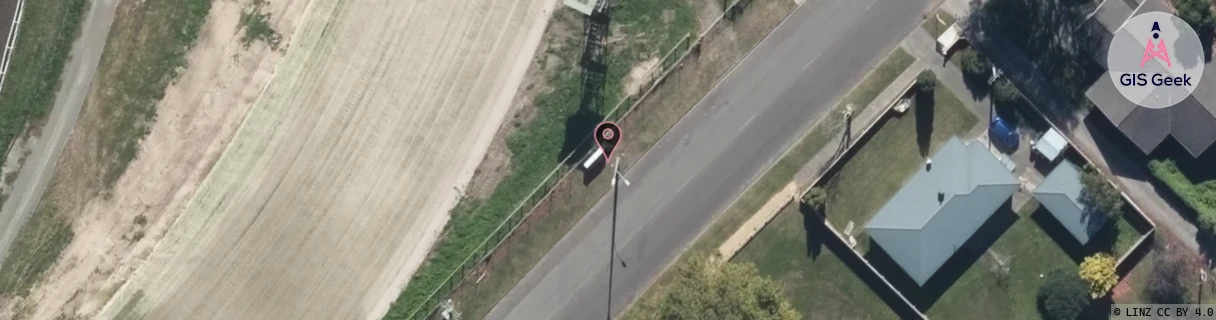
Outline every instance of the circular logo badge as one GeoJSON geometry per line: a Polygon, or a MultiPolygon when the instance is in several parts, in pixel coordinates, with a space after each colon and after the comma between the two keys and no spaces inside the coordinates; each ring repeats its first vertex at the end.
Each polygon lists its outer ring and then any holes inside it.
{"type": "Polygon", "coordinates": [[[1147,12],[1131,18],[1113,35],[1107,57],[1107,64],[1111,79],[1122,95],[1131,101],[1141,106],[1154,109],[1170,107],[1186,98],[1197,86],[1203,73],[1204,61],[1202,45],[1196,33],[1186,22],[1171,14],[1160,12],[1147,12]]]}

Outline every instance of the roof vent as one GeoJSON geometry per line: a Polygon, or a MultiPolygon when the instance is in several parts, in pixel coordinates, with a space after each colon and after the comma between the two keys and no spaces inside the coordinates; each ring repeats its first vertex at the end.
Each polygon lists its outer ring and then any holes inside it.
{"type": "Polygon", "coordinates": [[[931,158],[927,158],[926,163],[926,171],[930,171],[932,166],[932,160],[931,158]]]}
{"type": "Polygon", "coordinates": [[[940,188],[937,194],[937,199],[940,205],[944,200],[944,193],[940,188]]]}

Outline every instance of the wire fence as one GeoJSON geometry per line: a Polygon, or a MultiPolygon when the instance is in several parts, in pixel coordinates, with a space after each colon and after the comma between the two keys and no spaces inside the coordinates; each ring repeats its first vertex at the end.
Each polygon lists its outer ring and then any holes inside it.
{"type": "MultiPolygon", "coordinates": [[[[6,40],[3,53],[1,59],[3,63],[0,67],[0,91],[2,91],[12,57],[12,52],[15,47],[18,35],[18,31],[23,13],[25,0],[18,0],[16,9],[10,27],[9,33],[6,40]]],[[[3,155],[7,155],[13,146],[20,139],[14,139],[4,147],[3,155]]]]}
{"type": "MultiPolygon", "coordinates": [[[[550,197],[560,182],[576,171],[576,166],[567,165],[572,157],[585,155],[573,153],[562,160],[529,195],[524,198],[492,233],[456,268],[452,272],[445,281],[430,294],[423,304],[413,310],[406,319],[423,319],[435,315],[456,289],[462,284],[507,241],[546,198],[550,197]]],[[[713,40],[726,27],[723,21],[734,20],[752,0],[731,0],[730,4],[725,6],[723,12],[709,27],[694,38],[691,34],[686,34],[663,56],[655,68],[648,73],[645,80],[639,87],[648,88],[640,94],[630,94],[625,96],[605,114],[605,119],[621,122],[645,99],[655,93],[656,89],[675,71],[680,69],[689,57],[698,55],[703,43],[713,40]]],[[[592,142],[590,131],[574,150],[580,150],[586,144],[592,142]]]]}
{"type": "MultiPolygon", "coordinates": [[[[492,233],[457,268],[453,270],[443,284],[432,292],[423,304],[410,313],[407,319],[423,319],[436,313],[446,298],[484,262],[514,233],[541,202],[551,194],[560,181],[575,171],[576,167],[567,164],[575,155],[582,158],[583,154],[571,153],[556,166],[529,195],[524,198],[492,233]]],[[[636,104],[657,86],[661,81],[691,49],[691,34],[686,34],[664,55],[657,67],[649,72],[642,86],[650,89],[641,94],[631,94],[624,97],[605,114],[606,119],[614,120],[626,117],[636,104]],[[674,54],[682,52],[679,56],[674,54]]],[[[579,150],[592,139],[589,132],[574,150],[579,150]]]]}

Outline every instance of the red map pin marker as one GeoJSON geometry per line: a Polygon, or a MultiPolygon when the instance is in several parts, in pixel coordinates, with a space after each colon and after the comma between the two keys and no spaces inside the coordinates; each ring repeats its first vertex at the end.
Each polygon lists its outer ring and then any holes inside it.
{"type": "Polygon", "coordinates": [[[596,126],[594,137],[597,144],[603,153],[607,163],[610,161],[613,151],[620,142],[622,133],[618,125],[610,121],[605,121],[596,126]]]}

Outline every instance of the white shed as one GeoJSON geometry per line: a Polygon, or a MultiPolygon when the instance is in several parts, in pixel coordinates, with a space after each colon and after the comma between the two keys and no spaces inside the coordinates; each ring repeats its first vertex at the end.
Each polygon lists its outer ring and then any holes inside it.
{"type": "Polygon", "coordinates": [[[944,31],[937,39],[937,49],[940,54],[947,55],[950,51],[962,38],[962,33],[957,21],[944,31]]]}
{"type": "Polygon", "coordinates": [[[1055,161],[1062,152],[1068,147],[1068,143],[1061,133],[1054,128],[1051,128],[1041,136],[1034,143],[1034,150],[1038,153],[1042,155],[1050,161],[1055,161]]]}

